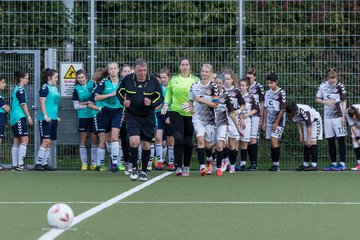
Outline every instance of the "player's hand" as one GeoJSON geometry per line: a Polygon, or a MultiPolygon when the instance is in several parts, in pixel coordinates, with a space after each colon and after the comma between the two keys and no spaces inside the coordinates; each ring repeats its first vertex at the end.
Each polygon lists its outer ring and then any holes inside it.
{"type": "Polygon", "coordinates": [[[261,126],[261,130],[264,131],[266,130],[266,124],[262,124],[261,126]]]}
{"type": "Polygon", "coordinates": [[[303,136],[301,134],[299,137],[299,142],[302,143],[304,142],[303,136]]]}
{"type": "Polygon", "coordinates": [[[306,146],[310,147],[311,145],[311,139],[307,139],[305,143],[306,146]]]}
{"type": "Polygon", "coordinates": [[[166,118],[165,122],[166,124],[170,124],[170,119],[168,118],[170,117],[166,118]]]}
{"type": "Polygon", "coordinates": [[[28,118],[28,121],[29,125],[33,126],[31,125],[33,125],[33,121],[32,118],[28,118]]]}
{"type": "Polygon", "coordinates": [[[203,103],[203,98],[199,96],[195,96],[195,99],[194,100],[200,103],[203,103]]]}
{"type": "Polygon", "coordinates": [[[327,106],[332,107],[335,105],[336,101],[333,99],[327,99],[329,100],[324,100],[324,104],[327,106]]]}
{"type": "Polygon", "coordinates": [[[131,104],[131,100],[125,100],[123,103],[125,108],[129,108],[131,104]]]}
{"type": "Polygon", "coordinates": [[[277,125],[279,124],[276,123],[272,124],[272,131],[276,131],[277,127],[279,126],[277,125]]]}
{"type": "Polygon", "coordinates": [[[150,106],[152,102],[149,98],[144,98],[144,102],[145,106],[150,106]]]}
{"type": "Polygon", "coordinates": [[[57,117],[57,121],[60,122],[61,120],[61,118],[59,117],[57,117]]]}
{"type": "Polygon", "coordinates": [[[5,112],[9,112],[10,111],[10,107],[7,105],[6,104],[3,108],[3,109],[5,112]]]}
{"type": "Polygon", "coordinates": [[[190,107],[189,110],[190,108],[190,113],[192,114],[196,113],[195,112],[194,108],[190,107]]]}
{"type": "Polygon", "coordinates": [[[243,119],[247,119],[249,116],[249,114],[245,113],[247,114],[244,114],[242,115],[243,119]]]}
{"type": "Polygon", "coordinates": [[[167,113],[168,109],[168,105],[166,102],[163,106],[162,111],[161,109],[161,114],[164,115],[167,113]]]}
{"type": "Polygon", "coordinates": [[[245,122],[241,119],[240,121],[240,125],[241,129],[245,129],[246,127],[246,126],[245,122]]]}
{"type": "Polygon", "coordinates": [[[45,118],[44,116],[44,120],[48,123],[52,122],[51,121],[51,119],[50,118],[46,116],[45,118]]]}

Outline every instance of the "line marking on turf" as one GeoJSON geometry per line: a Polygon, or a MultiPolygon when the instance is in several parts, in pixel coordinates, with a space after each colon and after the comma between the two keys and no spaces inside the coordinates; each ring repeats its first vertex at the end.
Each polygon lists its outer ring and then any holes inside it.
{"type": "MultiPolygon", "coordinates": [[[[94,207],[74,217],[72,224],[68,227],[70,228],[90,217],[103,210],[120,201],[125,198],[130,196],[135,193],[149,186],[167,176],[172,174],[172,172],[166,172],[156,177],[125,192],[100,204],[100,205],[94,207]]],[[[68,229],[52,229],[46,233],[39,238],[37,239],[40,240],[47,240],[54,239],[66,231],[68,229]]]]}
{"type": "MultiPolygon", "coordinates": [[[[217,201],[175,201],[177,202],[171,201],[136,201],[132,202],[115,202],[112,204],[169,204],[167,205],[176,204],[207,204],[240,205],[360,205],[360,202],[310,202],[296,201],[292,202],[288,201],[280,201],[276,202],[264,201],[260,202],[240,201],[225,202],[217,201]]],[[[38,204],[54,204],[59,202],[0,202],[0,205],[17,205],[38,204]]],[[[97,202],[77,201],[72,202],[65,202],[68,204],[102,204],[105,202],[97,202]]]]}

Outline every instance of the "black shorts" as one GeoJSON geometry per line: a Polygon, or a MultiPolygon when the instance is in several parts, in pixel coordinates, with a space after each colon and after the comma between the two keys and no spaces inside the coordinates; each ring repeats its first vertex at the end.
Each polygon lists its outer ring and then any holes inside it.
{"type": "Polygon", "coordinates": [[[48,123],[44,120],[39,122],[40,138],[43,139],[47,139],[56,140],[57,138],[57,129],[58,121],[56,120],[52,120],[50,121],[52,122],[48,123]]]}
{"type": "Polygon", "coordinates": [[[27,119],[26,117],[23,117],[13,125],[11,127],[14,137],[21,137],[28,136],[27,119]]]}
{"type": "Polygon", "coordinates": [[[157,125],[157,129],[164,130],[164,132],[166,135],[167,136],[173,136],[173,131],[170,125],[166,123],[166,120],[169,116],[169,114],[163,115],[162,116],[161,112],[156,112],[156,116],[157,122],[156,120],[157,125]]]}
{"type": "Polygon", "coordinates": [[[6,122],[6,114],[2,113],[0,113],[0,138],[3,138],[4,137],[6,122]]]}
{"type": "Polygon", "coordinates": [[[78,132],[88,132],[93,133],[94,131],[94,119],[92,118],[79,118],[78,121],[78,132]]]}
{"type": "Polygon", "coordinates": [[[149,116],[145,117],[141,117],[133,115],[127,112],[125,112],[126,129],[129,137],[134,136],[140,136],[140,139],[146,141],[150,142],[154,142],[155,132],[156,132],[155,121],[154,115],[149,116]]]}
{"type": "Polygon", "coordinates": [[[121,122],[122,118],[123,108],[113,109],[104,107],[101,112],[98,113],[94,118],[94,128],[96,133],[103,132],[107,133],[111,132],[112,127],[113,128],[121,128],[121,122]]]}

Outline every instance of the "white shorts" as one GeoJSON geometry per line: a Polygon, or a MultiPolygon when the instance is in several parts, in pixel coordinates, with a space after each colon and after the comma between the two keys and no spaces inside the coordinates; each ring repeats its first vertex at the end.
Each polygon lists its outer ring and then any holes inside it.
{"type": "Polygon", "coordinates": [[[264,138],[269,139],[274,138],[281,139],[284,129],[284,127],[280,126],[277,127],[275,131],[272,131],[272,125],[267,125],[266,128],[266,137],[264,138]]]}
{"type": "MultiPolygon", "coordinates": [[[[323,140],[323,131],[322,120],[320,118],[316,121],[312,122],[311,129],[312,127],[311,134],[311,141],[323,140]]],[[[307,128],[305,124],[303,126],[303,130],[304,142],[307,138],[307,128]]]]}
{"type": "Polygon", "coordinates": [[[226,125],[222,125],[218,127],[217,126],[216,133],[216,141],[223,141],[225,142],[227,138],[227,134],[228,128],[227,130],[228,126],[226,125]]]}
{"type": "Polygon", "coordinates": [[[230,123],[229,121],[229,126],[227,128],[227,137],[230,138],[238,140],[240,139],[240,136],[238,131],[236,127],[232,121],[230,123]]]}
{"type": "Polygon", "coordinates": [[[215,129],[215,126],[213,125],[206,125],[206,127],[203,123],[199,122],[194,122],[196,123],[193,123],[194,128],[196,137],[204,136],[205,141],[214,143],[213,142],[213,137],[215,129]]]}
{"type": "Polygon", "coordinates": [[[340,118],[324,119],[325,138],[331,138],[336,136],[337,137],[342,137],[346,136],[347,132],[346,126],[343,126],[341,122],[341,116],[340,118]]]}
{"type": "Polygon", "coordinates": [[[258,117],[252,117],[251,133],[250,137],[255,139],[259,139],[259,134],[261,122],[261,117],[257,116],[258,117]]]}
{"type": "Polygon", "coordinates": [[[245,124],[245,129],[242,129],[240,126],[240,132],[241,132],[243,136],[239,139],[243,142],[250,142],[251,132],[251,128],[252,124],[251,122],[251,118],[248,118],[244,120],[245,124]]]}

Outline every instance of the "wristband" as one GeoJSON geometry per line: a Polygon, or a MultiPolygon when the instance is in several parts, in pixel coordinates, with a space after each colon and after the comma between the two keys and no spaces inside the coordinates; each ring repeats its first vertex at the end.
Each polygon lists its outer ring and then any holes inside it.
{"type": "Polygon", "coordinates": [[[31,116],[28,116],[27,119],[30,120],[32,119],[31,116]]]}
{"type": "Polygon", "coordinates": [[[103,110],[101,109],[103,108],[99,107],[99,111],[103,110]]]}
{"type": "Polygon", "coordinates": [[[45,114],[44,119],[48,118],[47,114],[46,116],[45,114]]]}

